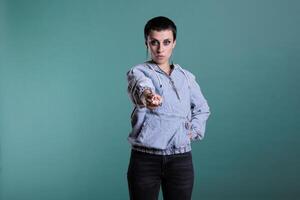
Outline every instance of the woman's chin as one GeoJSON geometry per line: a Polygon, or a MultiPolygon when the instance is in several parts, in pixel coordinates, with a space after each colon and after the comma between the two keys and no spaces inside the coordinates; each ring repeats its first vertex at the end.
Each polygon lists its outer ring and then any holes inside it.
{"type": "Polygon", "coordinates": [[[155,58],[157,59],[152,59],[158,64],[164,64],[168,62],[169,61],[163,58],[155,58]]]}

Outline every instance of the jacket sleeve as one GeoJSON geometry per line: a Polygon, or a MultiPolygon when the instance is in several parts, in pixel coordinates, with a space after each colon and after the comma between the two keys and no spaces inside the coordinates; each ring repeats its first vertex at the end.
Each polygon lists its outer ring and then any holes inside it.
{"type": "Polygon", "coordinates": [[[144,90],[146,89],[150,89],[153,93],[155,90],[155,89],[151,79],[146,76],[145,75],[142,71],[136,68],[131,68],[127,73],[127,79],[128,83],[127,92],[133,104],[139,107],[145,107],[145,100],[143,95],[142,95],[144,90]]]}
{"type": "Polygon", "coordinates": [[[191,132],[192,136],[191,140],[201,140],[203,139],[205,134],[206,122],[210,114],[210,109],[207,103],[207,101],[204,97],[200,88],[200,87],[196,81],[196,80],[195,76],[191,73],[189,72],[190,89],[191,109],[191,132]]]}

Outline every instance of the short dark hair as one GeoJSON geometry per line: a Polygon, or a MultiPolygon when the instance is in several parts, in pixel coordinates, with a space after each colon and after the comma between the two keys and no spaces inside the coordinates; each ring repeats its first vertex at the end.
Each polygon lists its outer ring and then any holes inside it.
{"type": "Polygon", "coordinates": [[[151,30],[159,31],[166,30],[171,30],[173,34],[173,38],[175,42],[176,38],[177,30],[175,23],[173,21],[166,17],[162,16],[158,16],[151,19],[147,22],[144,28],[144,33],[145,43],[147,40],[147,38],[150,33],[151,30]]]}

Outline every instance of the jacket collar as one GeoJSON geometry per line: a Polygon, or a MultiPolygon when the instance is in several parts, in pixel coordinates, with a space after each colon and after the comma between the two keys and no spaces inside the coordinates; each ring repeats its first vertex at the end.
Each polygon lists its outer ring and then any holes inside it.
{"type": "MultiPolygon", "coordinates": [[[[160,65],[158,65],[152,61],[150,60],[151,61],[146,61],[145,63],[146,65],[150,65],[154,70],[161,73],[166,73],[158,66],[160,65]]],[[[173,67],[173,71],[179,68],[178,64],[174,64],[172,65],[173,67]]]]}

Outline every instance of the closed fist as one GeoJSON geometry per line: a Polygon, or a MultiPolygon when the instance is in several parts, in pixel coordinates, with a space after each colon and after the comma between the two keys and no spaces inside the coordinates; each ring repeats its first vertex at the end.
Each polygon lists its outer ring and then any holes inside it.
{"type": "Polygon", "coordinates": [[[143,93],[145,100],[146,107],[150,109],[154,109],[161,105],[162,103],[163,98],[159,95],[152,92],[151,90],[147,89],[143,92],[143,93]]]}

